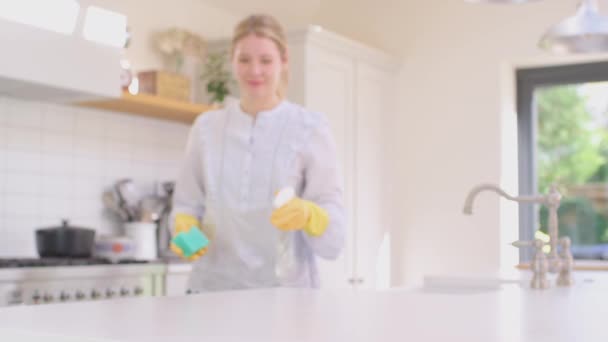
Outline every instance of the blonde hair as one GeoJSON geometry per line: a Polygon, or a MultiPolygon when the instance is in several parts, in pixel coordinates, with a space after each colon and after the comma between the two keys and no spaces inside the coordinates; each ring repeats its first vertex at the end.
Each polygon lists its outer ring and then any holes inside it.
{"type": "MultiPolygon", "coordinates": [[[[234,50],[237,43],[242,39],[252,34],[257,35],[255,36],[271,39],[276,45],[282,57],[287,58],[287,41],[284,29],[278,21],[272,16],[265,14],[255,14],[247,17],[237,24],[235,28],[232,40],[231,56],[234,56],[234,50]]],[[[286,68],[281,73],[281,78],[278,90],[278,94],[281,98],[285,97],[289,78],[289,72],[286,68]]]]}

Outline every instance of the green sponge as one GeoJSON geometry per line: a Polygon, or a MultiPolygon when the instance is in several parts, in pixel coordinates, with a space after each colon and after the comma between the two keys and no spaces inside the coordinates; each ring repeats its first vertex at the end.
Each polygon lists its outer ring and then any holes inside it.
{"type": "Polygon", "coordinates": [[[185,232],[178,233],[172,240],[172,242],[182,249],[183,253],[185,257],[190,257],[198,251],[205,247],[209,244],[209,240],[199,228],[195,226],[192,226],[189,231],[185,232]]]}

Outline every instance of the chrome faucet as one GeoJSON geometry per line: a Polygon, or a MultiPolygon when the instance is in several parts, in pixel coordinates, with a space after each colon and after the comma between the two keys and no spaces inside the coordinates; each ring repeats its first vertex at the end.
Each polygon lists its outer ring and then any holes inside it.
{"type": "Polygon", "coordinates": [[[520,203],[533,203],[545,205],[549,210],[549,243],[550,249],[548,254],[544,253],[543,248],[545,244],[542,240],[536,239],[533,241],[516,241],[512,245],[519,248],[526,247],[534,247],[535,251],[533,260],[531,264],[531,268],[534,274],[531,284],[531,288],[537,288],[544,289],[549,287],[546,278],[547,271],[553,273],[560,272],[556,283],[561,286],[569,286],[573,284],[572,276],[573,258],[570,249],[570,239],[567,237],[558,238],[558,217],[557,212],[562,197],[555,184],[551,185],[549,192],[545,195],[527,196],[511,196],[494,184],[480,184],[472,189],[467,196],[463,210],[464,214],[471,215],[474,200],[478,193],[487,190],[495,192],[506,199],[520,203]],[[558,243],[560,246],[560,255],[557,251],[558,243]]]}

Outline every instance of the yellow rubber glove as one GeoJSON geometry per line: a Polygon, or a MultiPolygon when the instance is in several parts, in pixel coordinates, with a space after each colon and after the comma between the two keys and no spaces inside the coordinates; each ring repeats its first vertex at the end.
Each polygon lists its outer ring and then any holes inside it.
{"type": "Polygon", "coordinates": [[[199,220],[194,216],[187,214],[181,213],[175,214],[174,223],[174,233],[177,234],[189,231],[192,226],[201,227],[199,220]]]}
{"type": "MultiPolygon", "coordinates": [[[[189,231],[192,226],[201,227],[199,220],[195,217],[188,214],[179,213],[175,215],[174,224],[175,235],[179,233],[189,231]]],[[[191,261],[195,261],[207,252],[208,248],[207,246],[196,253],[187,258],[185,257],[181,248],[173,243],[171,243],[170,248],[173,252],[185,260],[191,261]]]]}
{"type": "Polygon", "coordinates": [[[329,223],[329,216],[325,210],[312,202],[298,198],[293,198],[284,205],[274,210],[271,216],[271,223],[276,227],[282,230],[286,231],[303,229],[309,235],[317,237],[322,235],[325,231],[329,223]]]}

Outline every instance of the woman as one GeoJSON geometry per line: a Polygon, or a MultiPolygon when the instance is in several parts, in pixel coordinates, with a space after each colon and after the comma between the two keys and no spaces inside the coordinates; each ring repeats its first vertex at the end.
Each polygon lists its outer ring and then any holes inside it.
{"type": "MultiPolygon", "coordinates": [[[[190,133],[186,155],[175,186],[173,218],[175,234],[194,226],[201,227],[210,240],[209,246],[190,258],[195,261],[190,281],[190,292],[282,286],[305,287],[319,287],[315,256],[334,260],[340,253],[344,243],[345,217],[335,145],[328,124],[323,116],[283,99],[287,79],[288,53],[284,31],[275,19],[266,15],[252,15],[238,24],[234,32],[231,60],[233,72],[238,82],[241,99],[223,109],[206,113],[197,118],[190,133]],[[273,199],[277,191],[292,186],[297,196],[279,208],[273,208],[273,199]]],[[[173,245],[173,250],[183,257],[180,249],[173,245]]]]}

